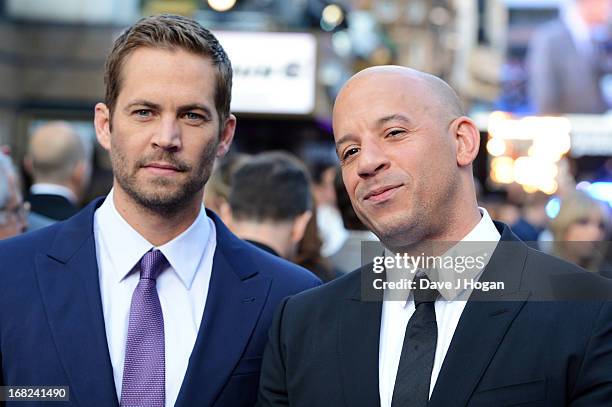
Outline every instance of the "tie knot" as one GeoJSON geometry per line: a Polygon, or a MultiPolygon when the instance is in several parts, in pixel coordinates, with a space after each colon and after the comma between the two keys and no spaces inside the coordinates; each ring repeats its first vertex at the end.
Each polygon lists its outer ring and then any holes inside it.
{"type": "Polygon", "coordinates": [[[413,291],[414,300],[416,309],[419,305],[423,303],[434,303],[439,294],[438,290],[430,287],[430,281],[428,277],[424,275],[420,275],[415,278],[415,288],[413,291]]]}
{"type": "Polygon", "coordinates": [[[140,279],[149,279],[156,280],[159,275],[166,265],[167,261],[165,257],[161,251],[157,250],[153,250],[146,253],[142,258],[140,262],[140,279]]]}

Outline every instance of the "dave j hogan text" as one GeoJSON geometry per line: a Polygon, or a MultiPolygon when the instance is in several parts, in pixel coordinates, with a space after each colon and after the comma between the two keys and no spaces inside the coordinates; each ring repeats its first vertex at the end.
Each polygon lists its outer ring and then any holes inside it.
{"type": "Polygon", "coordinates": [[[486,281],[482,282],[471,279],[458,279],[455,281],[430,281],[426,279],[420,279],[417,281],[410,279],[401,279],[397,281],[385,281],[382,279],[373,279],[373,287],[377,290],[413,290],[418,288],[422,289],[451,290],[477,290],[481,291],[502,290],[506,287],[504,282],[496,282],[486,281]]]}

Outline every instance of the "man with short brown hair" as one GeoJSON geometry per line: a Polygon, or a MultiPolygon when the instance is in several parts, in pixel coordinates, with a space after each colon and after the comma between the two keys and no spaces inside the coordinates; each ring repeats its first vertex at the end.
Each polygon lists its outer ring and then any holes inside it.
{"type": "Polygon", "coordinates": [[[163,15],[145,18],[126,30],[116,41],[106,69],[106,102],[96,104],[94,124],[98,141],[110,154],[114,177],[113,189],[105,199],[97,199],[69,220],[0,245],[0,345],[2,385],[69,386],[70,406],[164,407],[169,406],[249,406],[255,403],[262,353],[274,309],[284,297],[321,283],[311,273],[276,257],[271,256],[236,238],[212,212],[207,212],[202,205],[203,192],[215,159],[229,151],[237,119],[230,114],[231,68],[228,57],[212,34],[195,22],[184,17],[163,15]]]}

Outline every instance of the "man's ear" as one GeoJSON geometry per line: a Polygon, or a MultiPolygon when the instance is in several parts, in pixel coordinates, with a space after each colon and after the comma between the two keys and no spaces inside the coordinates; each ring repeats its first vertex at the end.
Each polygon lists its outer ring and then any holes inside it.
{"type": "Polygon", "coordinates": [[[310,220],[312,216],[312,211],[309,210],[296,217],[293,223],[291,233],[291,241],[295,244],[301,241],[304,236],[307,227],[310,220]]]}
{"type": "Polygon", "coordinates": [[[216,157],[223,157],[229,150],[233,139],[236,126],[236,117],[231,113],[226,120],[221,131],[219,143],[217,147],[216,157]]]}
{"type": "Polygon", "coordinates": [[[111,121],[110,112],[107,106],[103,103],[97,103],[95,107],[94,125],[97,139],[100,144],[105,150],[109,151],[111,144],[111,131],[110,133],[111,121]]]}
{"type": "Polygon", "coordinates": [[[451,130],[454,136],[454,139],[456,143],[456,154],[457,164],[461,167],[470,165],[478,155],[480,143],[480,133],[477,127],[473,121],[467,117],[463,116],[456,119],[451,126],[451,130]]]}

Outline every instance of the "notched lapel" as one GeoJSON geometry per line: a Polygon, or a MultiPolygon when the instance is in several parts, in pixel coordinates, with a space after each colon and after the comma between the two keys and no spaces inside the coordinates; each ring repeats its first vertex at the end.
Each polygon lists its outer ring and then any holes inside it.
{"type": "Polygon", "coordinates": [[[272,279],[256,273],[245,273],[246,268],[253,269],[253,265],[245,262],[239,266],[235,264],[241,256],[238,251],[232,253],[232,264],[223,249],[224,240],[219,236],[217,249],[214,256],[211,280],[203,318],[193,351],[190,357],[187,371],[176,403],[176,407],[212,406],[222,390],[239,361],[249,341],[267,299],[272,279]],[[239,271],[234,268],[241,267],[239,271]]]}
{"type": "Polygon", "coordinates": [[[511,324],[524,304],[529,293],[515,294],[512,301],[503,302],[468,302],[463,312],[447,353],[431,397],[429,407],[445,407],[450,405],[465,406],[504,338],[511,324]]]}
{"type": "Polygon", "coordinates": [[[428,405],[432,407],[445,407],[451,405],[462,406],[466,405],[504,338],[509,328],[531,294],[521,286],[527,254],[527,247],[515,237],[506,225],[495,223],[501,234],[501,239],[482,275],[480,281],[504,282],[505,290],[503,294],[491,292],[474,292],[466,305],[454,334],[428,405]]]}
{"type": "MultiPolygon", "coordinates": [[[[339,358],[342,386],[347,406],[370,406],[375,407],[380,406],[378,371],[380,332],[380,326],[382,314],[382,301],[362,301],[360,297],[361,287],[354,287],[353,294],[344,300],[339,328],[338,343],[339,358]]],[[[360,285],[361,279],[356,277],[353,282],[360,285]]],[[[353,273],[362,273],[364,270],[360,270],[353,273]]]]}
{"type": "Polygon", "coordinates": [[[56,237],[54,248],[47,254],[38,254],[35,260],[37,279],[49,326],[63,366],[68,376],[71,396],[82,406],[117,406],[118,404],[106,338],[99,286],[98,271],[91,221],[87,222],[87,216],[93,216],[94,204],[91,211],[77,215],[77,219],[69,221],[56,237]]]}

